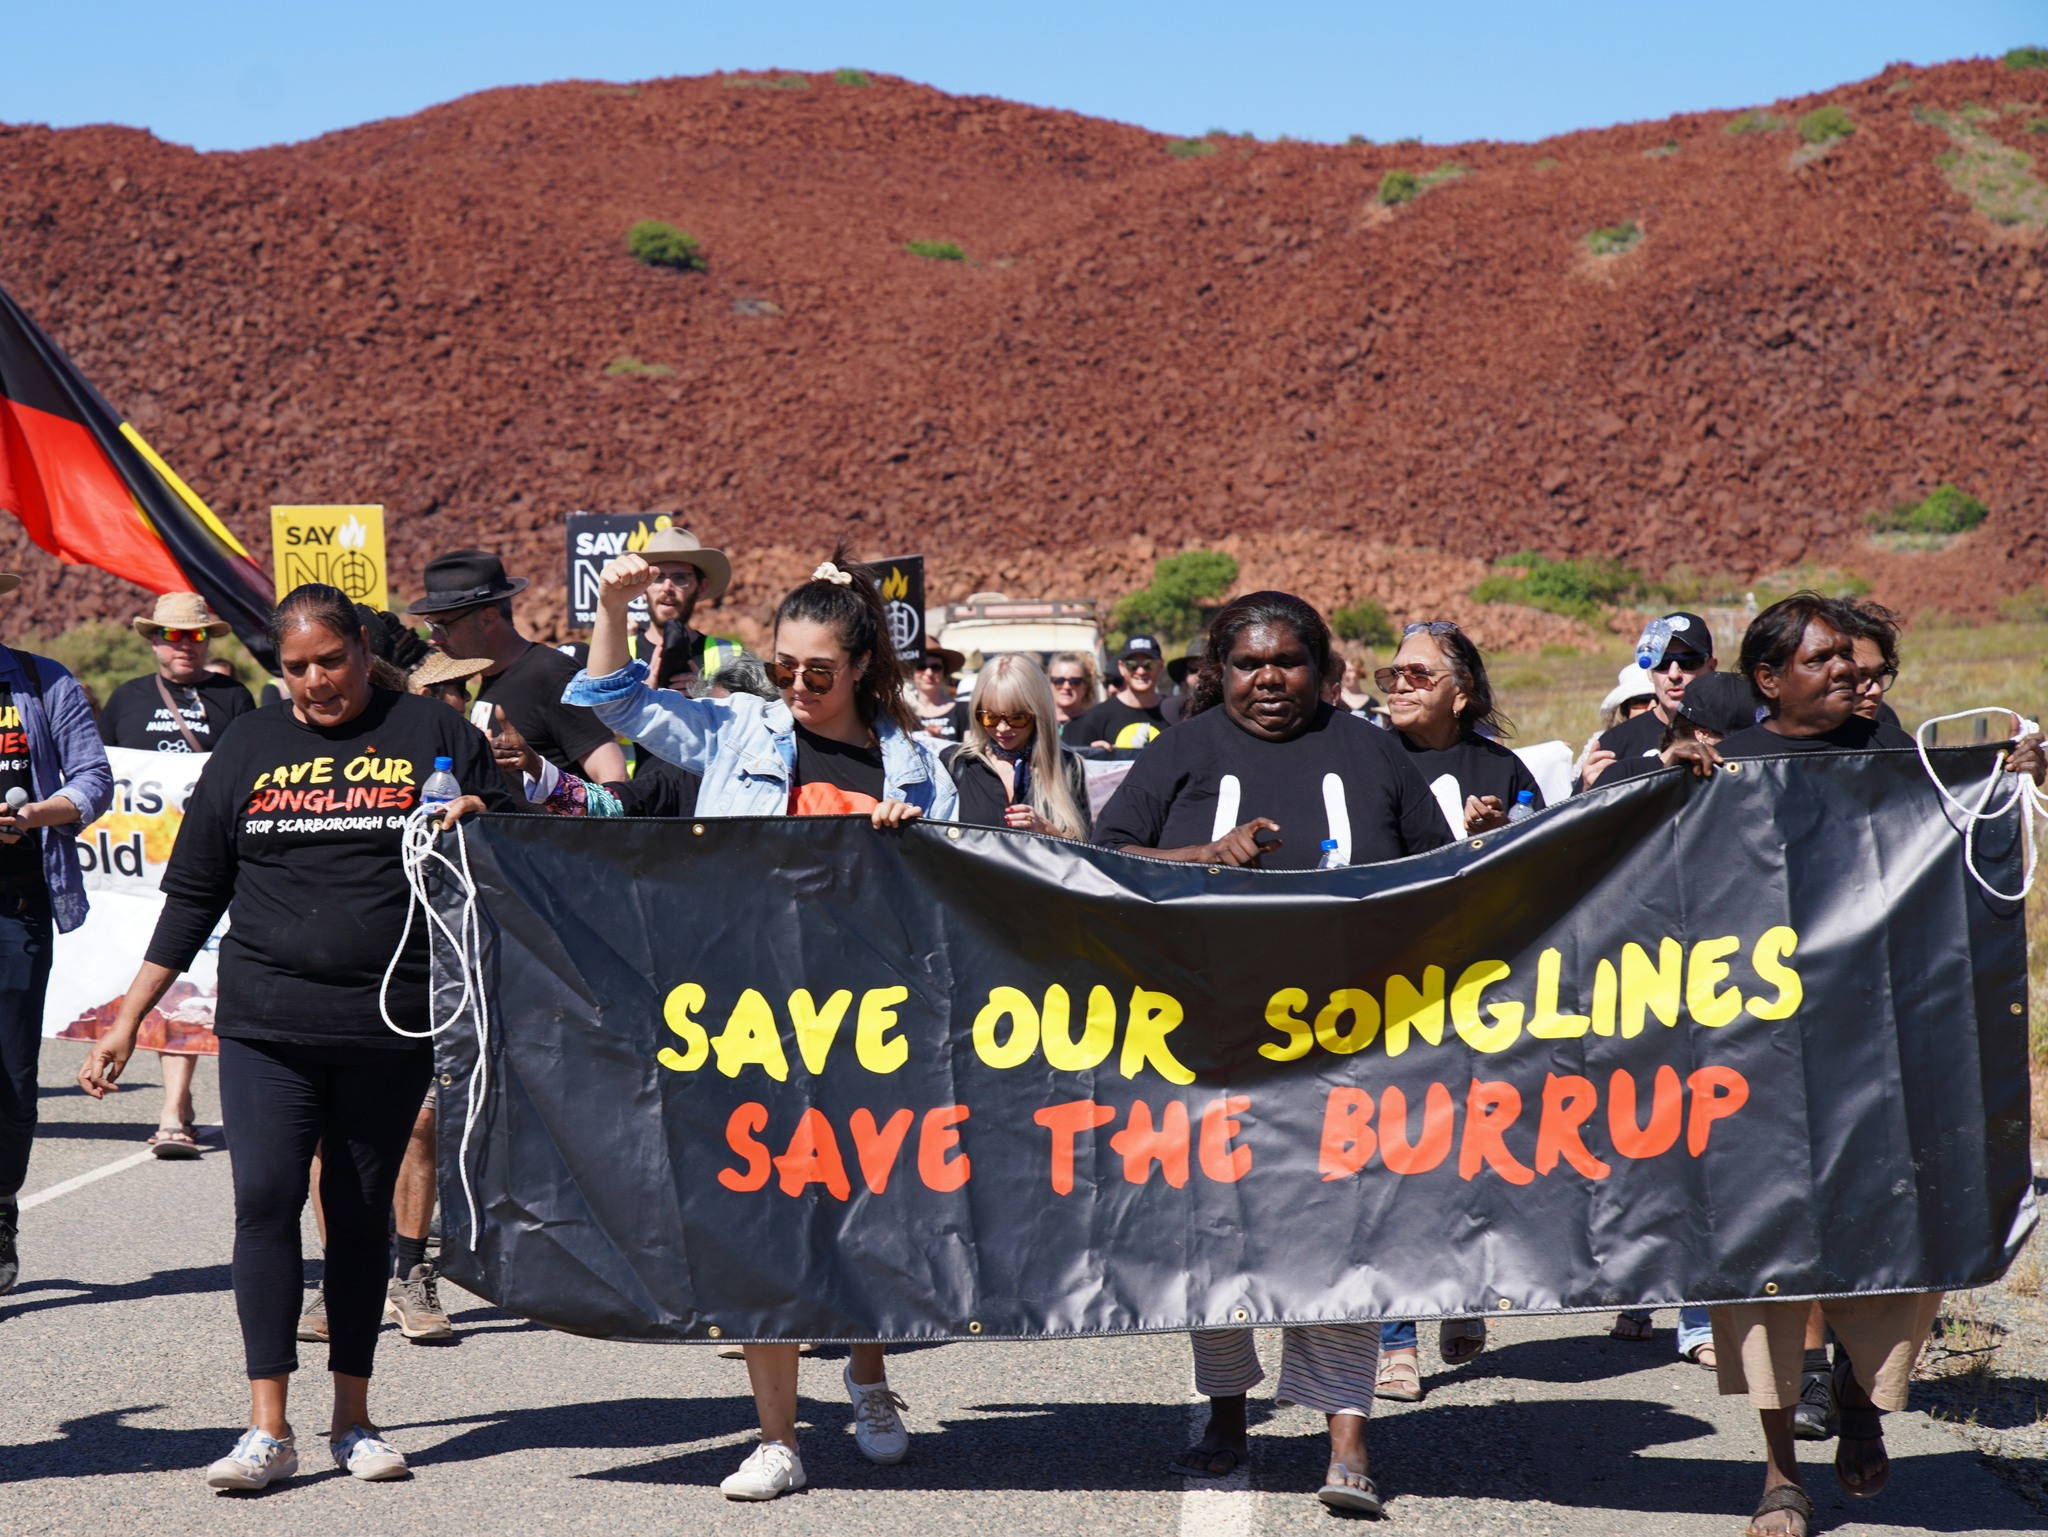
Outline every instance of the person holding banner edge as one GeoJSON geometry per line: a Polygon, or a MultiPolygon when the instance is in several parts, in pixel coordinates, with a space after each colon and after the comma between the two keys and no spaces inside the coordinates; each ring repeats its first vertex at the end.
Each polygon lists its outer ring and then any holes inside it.
{"type": "Polygon", "coordinates": [[[206,1475],[215,1490],[257,1490],[298,1471],[295,1440],[286,1412],[302,1277],[300,1224],[315,1147],[327,1149],[320,1185],[327,1232],[326,1290],[334,1400],[328,1443],[338,1469],[376,1482],[408,1476],[405,1457],[383,1439],[368,1412],[368,1387],[387,1283],[393,1187],[431,1076],[426,932],[415,925],[395,967],[396,988],[379,986],[398,951],[409,906],[400,843],[437,756],[451,760],[458,782],[470,787],[441,813],[450,822],[477,810],[520,810],[498,774],[485,738],[443,705],[374,686],[371,648],[354,606],[339,589],[310,583],[285,596],[271,622],[290,699],[255,711],[224,733],[192,795],[163,884],[164,906],[148,951],[112,1027],[89,1049],[78,1084],[96,1100],[116,1090],[143,1019],[229,910],[234,918],[222,951],[217,1019],[223,1116],[230,1127],[236,1227],[232,1272],[251,1400],[248,1429],[206,1475]]]}
{"type": "MultiPolygon", "coordinates": [[[[1331,632],[1314,607],[1289,594],[1259,591],[1231,602],[1215,618],[1187,718],[1145,750],[1097,823],[1096,843],[1146,857],[1209,864],[1312,871],[1326,854],[1343,863],[1368,863],[1420,853],[1451,842],[1451,833],[1432,793],[1394,736],[1322,701],[1323,683],[1332,666],[1331,632]]],[[[1383,1503],[1370,1473],[1365,1431],[1376,1389],[1382,1325],[1375,1322],[1300,1326],[1283,1329],[1282,1363],[1274,1398],[1324,1413],[1330,1432],[1330,1461],[1317,1498],[1332,1509],[1377,1516],[1383,1503]]],[[[1210,1418],[1201,1439],[1173,1459],[1176,1471],[1202,1477],[1226,1477],[1248,1457],[1247,1394],[1263,1377],[1249,1327],[1194,1330],[1196,1391],[1210,1399],[1210,1418]]]]}
{"type": "MultiPolygon", "coordinates": [[[[702,776],[697,815],[866,815],[877,830],[897,828],[923,816],[951,820],[959,807],[956,789],[910,709],[879,588],[849,563],[843,544],[777,607],[768,674],[783,696],[774,702],[739,693],[723,700],[696,699],[647,687],[645,664],[629,659],[627,609],[654,578],[648,561],[631,552],[614,558],[602,571],[588,670],[571,679],[562,700],[593,709],[601,722],[660,757],[702,776]]],[[[745,1353],[762,1439],[720,1490],[734,1500],[769,1500],[804,1487],[806,1479],[797,1448],[798,1345],[746,1344],[745,1353]]],[[[855,1440],[864,1456],[880,1466],[900,1462],[909,1452],[901,1401],[887,1383],[881,1344],[853,1345],[842,1379],[856,1412],[855,1440]]]]}

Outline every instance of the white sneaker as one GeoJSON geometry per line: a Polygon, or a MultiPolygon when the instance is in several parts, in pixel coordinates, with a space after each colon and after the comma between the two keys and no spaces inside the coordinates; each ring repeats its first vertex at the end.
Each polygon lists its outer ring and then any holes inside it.
{"type": "Polygon", "coordinates": [[[736,1472],[721,1482],[720,1490],[730,1500],[767,1501],[804,1487],[806,1482],[802,1464],[794,1449],[780,1442],[763,1441],[755,1447],[736,1472]]]}
{"type": "Polygon", "coordinates": [[[890,1389],[886,1381],[871,1385],[855,1384],[849,1363],[843,1371],[843,1379],[856,1412],[855,1434],[858,1447],[868,1460],[878,1465],[892,1465],[900,1462],[907,1456],[909,1437],[899,1412],[908,1405],[890,1389]]]}
{"type": "Polygon", "coordinates": [[[381,1438],[357,1425],[338,1441],[329,1443],[336,1466],[353,1477],[367,1481],[388,1481],[409,1477],[409,1468],[403,1455],[381,1438]]]}
{"type": "Polygon", "coordinates": [[[277,1440],[253,1426],[244,1432],[229,1455],[211,1464],[206,1473],[206,1483],[214,1490],[260,1491],[271,1483],[294,1475],[298,1470],[294,1436],[277,1440]]]}

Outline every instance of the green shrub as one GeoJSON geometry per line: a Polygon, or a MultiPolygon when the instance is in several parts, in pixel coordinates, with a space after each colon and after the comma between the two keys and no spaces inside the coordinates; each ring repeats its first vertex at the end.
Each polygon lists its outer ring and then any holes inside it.
{"type": "Polygon", "coordinates": [[[1820,146],[1854,134],[1855,127],[1847,111],[1840,106],[1830,105],[1818,108],[1799,118],[1797,128],[1802,141],[1807,145],[1820,146]]]}
{"type": "Polygon", "coordinates": [[[1390,169],[1383,175],[1378,188],[1378,201],[1385,206],[1397,206],[1411,201],[1418,197],[1423,189],[1420,179],[1415,173],[1404,169],[1390,169]]]}
{"type": "Polygon", "coordinates": [[[966,260],[966,252],[956,243],[944,241],[912,240],[905,242],[904,249],[912,254],[926,259],[957,262],[966,260]]]}
{"type": "Polygon", "coordinates": [[[1192,550],[1155,561],[1151,584],[1118,600],[1112,612],[1113,624],[1127,635],[1134,632],[1153,632],[1168,646],[1183,643],[1200,631],[1203,620],[1201,604],[1224,593],[1239,575],[1239,563],[1226,553],[1204,550],[1192,550]]]}
{"type": "Polygon", "coordinates": [[[2048,48],[2033,46],[2025,46],[2012,49],[2003,56],[2006,67],[2014,70],[2041,69],[2048,70],[2048,48]]]}
{"type": "Polygon", "coordinates": [[[1532,607],[1597,624],[1604,610],[1625,596],[1643,590],[1644,579],[1616,561],[1604,559],[1551,561],[1533,552],[1523,552],[1497,561],[1495,571],[1473,588],[1472,597],[1479,603],[1512,603],[1532,607]]]}
{"type": "Polygon", "coordinates": [[[2038,116],[2030,119],[2025,126],[2025,132],[2034,135],[2048,135],[2048,116],[2038,116]]]}
{"type": "Polygon", "coordinates": [[[698,272],[707,270],[708,264],[702,253],[700,243],[693,235],[660,221],[644,219],[631,226],[626,234],[626,244],[633,258],[646,265],[698,272]]]}
{"type": "Polygon", "coordinates": [[[1348,136],[1345,142],[1347,146],[1356,147],[1370,146],[1373,142],[1368,136],[1354,133],[1348,136]]]}
{"type": "Polygon", "coordinates": [[[1634,248],[1641,241],[1641,231],[1633,221],[1625,221],[1619,225],[1596,228],[1584,237],[1586,245],[1595,257],[1615,256],[1634,248]]]}
{"type": "Polygon", "coordinates": [[[1168,153],[1177,159],[1185,160],[1215,154],[1217,146],[1205,139],[1184,138],[1169,140],[1166,146],[1168,153]]]}
{"type": "Polygon", "coordinates": [[[636,357],[626,355],[612,358],[604,367],[603,374],[612,377],[674,377],[675,369],[667,365],[658,363],[646,363],[636,357]]]}
{"type": "Polygon", "coordinates": [[[872,84],[871,78],[865,71],[854,68],[842,68],[835,71],[831,77],[835,84],[858,88],[866,88],[872,84]]]}
{"type": "Polygon", "coordinates": [[[1866,522],[1875,532],[1931,535],[1951,535],[1966,532],[1983,522],[1988,515],[1987,506],[1949,482],[1944,482],[1918,503],[1902,503],[1867,515],[1866,522]]]}
{"type": "Polygon", "coordinates": [[[2036,587],[2026,591],[2006,596],[1999,601],[1997,608],[2001,618],[2008,622],[2030,624],[2048,623],[2048,587],[2036,587]]]}
{"type": "Polygon", "coordinates": [[[1395,643],[1396,635],[1390,619],[1383,605],[1375,599],[1364,599],[1337,609],[1330,615],[1331,628],[1340,639],[1375,647],[1386,647],[1395,643]]]}
{"type": "Polygon", "coordinates": [[[1396,148],[1419,148],[1423,142],[1421,138],[1416,136],[1405,136],[1393,142],[1396,148]]]}
{"type": "Polygon", "coordinates": [[[1679,155],[1681,147],[1676,139],[1667,139],[1663,143],[1644,152],[1646,158],[1665,158],[1679,155]]]}
{"type": "Polygon", "coordinates": [[[1732,135],[1741,136],[1776,131],[1786,125],[1783,119],[1767,111],[1751,110],[1739,114],[1725,125],[1724,131],[1732,135]]]}
{"type": "Polygon", "coordinates": [[[1557,168],[1561,163],[1556,157],[1544,156],[1536,160],[1533,164],[1533,169],[1541,171],[1557,168]]]}

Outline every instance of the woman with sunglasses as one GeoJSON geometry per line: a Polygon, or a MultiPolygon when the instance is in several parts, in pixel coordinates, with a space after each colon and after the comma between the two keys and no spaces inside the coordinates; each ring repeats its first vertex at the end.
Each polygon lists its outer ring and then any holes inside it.
{"type": "Polygon", "coordinates": [[[1433,789],[1448,778],[1439,796],[1449,793],[1461,810],[1456,818],[1445,812],[1454,835],[1467,835],[1503,826],[1520,793],[1530,793],[1533,809],[1543,809],[1544,797],[1532,772],[1499,740],[1512,734],[1512,725],[1496,706],[1484,664],[1477,647],[1453,621],[1436,620],[1407,625],[1391,666],[1376,670],[1374,680],[1387,696],[1387,710],[1393,727],[1413,763],[1433,789]]]}
{"type": "MultiPolygon", "coordinates": [[[[564,701],[589,706],[605,724],[654,753],[701,777],[696,816],[865,814],[877,829],[899,827],[922,816],[952,820],[958,795],[906,699],[883,602],[877,584],[850,566],[842,546],[777,607],[767,671],[782,697],[772,701],[739,692],[723,699],[695,698],[647,688],[644,665],[627,657],[628,607],[652,579],[647,562],[634,553],[616,557],[601,574],[588,669],[569,681],[564,701]]],[[[730,1499],[767,1500],[805,1486],[796,1440],[799,1347],[792,1343],[744,1346],[762,1440],[720,1488],[730,1499]]],[[[898,1399],[888,1386],[880,1344],[854,1345],[842,1379],[856,1409],[856,1443],[870,1462],[900,1463],[909,1448],[898,1399]]]]}
{"type": "Polygon", "coordinates": [[[945,755],[959,795],[959,820],[969,824],[1010,828],[1066,838],[1087,839],[1091,834],[1085,771],[1079,755],[1060,746],[1053,694],[1043,672],[1029,655],[1009,654],[993,657],[977,676],[970,705],[970,723],[964,743],[945,755]]]}
{"type": "Polygon", "coordinates": [[[1065,652],[1053,655],[1048,665],[1048,678],[1060,727],[1078,718],[1096,704],[1100,692],[1093,658],[1082,652],[1065,652]]]}
{"type": "Polygon", "coordinates": [[[957,699],[954,684],[964,662],[963,654],[932,645],[912,664],[913,688],[910,703],[919,725],[926,734],[945,742],[958,742],[965,736],[969,719],[969,707],[957,699]]]}

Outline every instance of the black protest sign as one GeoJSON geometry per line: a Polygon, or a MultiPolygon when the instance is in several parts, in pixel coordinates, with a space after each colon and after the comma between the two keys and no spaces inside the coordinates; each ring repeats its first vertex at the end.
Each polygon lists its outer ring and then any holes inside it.
{"type": "Polygon", "coordinates": [[[907,663],[913,663],[925,654],[929,641],[925,633],[926,598],[924,557],[920,555],[895,558],[869,563],[865,569],[881,589],[896,654],[907,663]]]}
{"type": "MultiPolygon", "coordinates": [[[[1966,875],[1960,839],[1912,753],[1748,761],[1705,782],[1673,770],[1577,798],[1507,831],[1387,865],[1288,874],[1167,864],[1001,830],[926,825],[880,834],[863,819],[584,822],[538,817],[485,817],[466,834],[488,926],[489,1066],[460,1162],[477,1043],[469,1022],[440,1036],[442,1175],[449,1277],[511,1311],[589,1335],[660,1339],[1002,1337],[1629,1306],[1976,1286],[1999,1275],[2025,1236],[2029,1178],[2023,921],[1966,875]]],[[[2008,827],[1979,834],[1979,863],[1993,883],[2016,886],[2020,855],[2008,827]]],[[[1988,749],[1935,755],[1958,786],[1996,772],[1988,749]]],[[[436,975],[444,1016],[456,981],[436,975]]]]}
{"type": "MultiPolygon", "coordinates": [[[[595,624],[598,586],[603,567],[618,554],[643,550],[655,531],[670,526],[671,518],[665,514],[615,514],[575,512],[566,517],[566,587],[570,601],[569,623],[577,628],[588,628],[595,624]]],[[[635,625],[644,625],[649,617],[644,597],[635,599],[627,612],[635,625]]]]}

